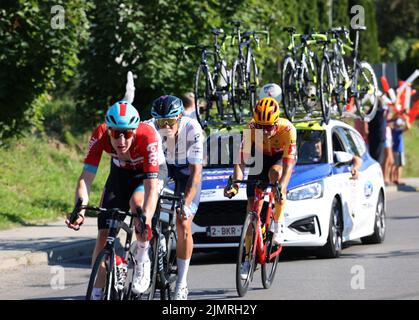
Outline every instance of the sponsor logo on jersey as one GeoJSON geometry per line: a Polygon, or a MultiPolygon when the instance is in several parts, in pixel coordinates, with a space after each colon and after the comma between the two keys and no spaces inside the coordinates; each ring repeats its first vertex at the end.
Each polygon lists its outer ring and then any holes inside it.
{"type": "Polygon", "coordinates": [[[148,162],[154,166],[157,166],[158,164],[158,142],[152,142],[154,143],[150,143],[146,148],[149,154],[148,155],[148,162]]]}

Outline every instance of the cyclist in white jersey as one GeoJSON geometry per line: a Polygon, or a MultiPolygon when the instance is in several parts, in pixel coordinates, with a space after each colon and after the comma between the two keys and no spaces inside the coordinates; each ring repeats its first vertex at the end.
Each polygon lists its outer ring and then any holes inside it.
{"type": "Polygon", "coordinates": [[[197,121],[188,117],[183,117],[184,106],[181,99],[171,95],[160,97],[153,102],[152,109],[152,113],[153,119],[149,120],[147,123],[155,127],[161,136],[168,169],[168,176],[173,178],[176,182],[175,193],[180,194],[182,191],[185,195],[185,207],[183,212],[179,212],[177,223],[178,238],[176,251],[177,255],[178,277],[176,285],[175,299],[180,300],[186,300],[188,295],[187,280],[187,274],[193,250],[193,242],[191,228],[192,221],[197,211],[200,199],[203,155],[203,133],[201,127],[197,121]]]}

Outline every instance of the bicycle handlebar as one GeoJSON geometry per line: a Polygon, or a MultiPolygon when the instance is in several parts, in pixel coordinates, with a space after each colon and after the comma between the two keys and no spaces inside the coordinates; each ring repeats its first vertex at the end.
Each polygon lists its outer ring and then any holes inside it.
{"type": "Polygon", "coordinates": [[[123,211],[118,208],[105,208],[93,206],[83,205],[82,204],[83,199],[79,198],[72,212],[72,213],[68,219],[68,220],[72,225],[77,220],[80,215],[80,211],[85,209],[88,210],[100,212],[113,212],[121,215],[125,215],[129,216],[136,217],[140,214],[136,213],[132,213],[127,211],[123,211]]]}

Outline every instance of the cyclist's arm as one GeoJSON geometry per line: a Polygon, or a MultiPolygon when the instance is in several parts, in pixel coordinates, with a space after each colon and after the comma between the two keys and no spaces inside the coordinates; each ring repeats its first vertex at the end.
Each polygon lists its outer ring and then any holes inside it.
{"type": "MultiPolygon", "coordinates": [[[[94,129],[89,142],[88,151],[86,156],[84,160],[84,166],[81,174],[78,180],[75,195],[75,204],[80,198],[84,199],[82,205],[87,205],[89,201],[89,196],[91,187],[97,171],[104,148],[103,137],[106,132],[106,125],[103,124],[94,129]]],[[[80,212],[84,216],[85,210],[80,212]]]]}
{"type": "MultiPolygon", "coordinates": [[[[82,205],[87,205],[89,201],[89,196],[92,184],[96,175],[96,173],[91,172],[84,169],[81,174],[78,180],[76,189],[75,194],[75,202],[76,204],[79,198],[83,199],[83,201],[82,205]]],[[[81,210],[80,212],[84,217],[85,210],[81,210]]]]}
{"type": "Polygon", "coordinates": [[[200,187],[202,177],[203,161],[203,143],[204,139],[202,130],[199,124],[196,120],[191,120],[189,124],[191,129],[188,131],[187,140],[188,149],[187,154],[190,172],[185,191],[185,206],[189,207],[193,201],[200,187]]]}
{"type": "Polygon", "coordinates": [[[144,199],[143,212],[146,217],[146,224],[151,225],[151,220],[156,210],[159,192],[158,187],[158,182],[157,175],[156,173],[156,178],[152,178],[144,179],[144,190],[145,188],[144,199]]]}
{"type": "Polygon", "coordinates": [[[146,224],[151,225],[151,220],[155,212],[159,193],[158,183],[159,163],[159,155],[161,147],[159,143],[158,134],[154,128],[148,124],[143,126],[142,131],[142,135],[137,139],[138,147],[141,151],[144,158],[143,163],[143,170],[145,175],[144,184],[145,193],[144,194],[144,199],[143,212],[146,218],[146,224]]]}
{"type": "Polygon", "coordinates": [[[284,196],[286,193],[287,187],[291,176],[295,161],[296,154],[297,152],[296,147],[296,137],[297,135],[295,127],[292,125],[289,126],[287,141],[284,148],[283,161],[283,171],[279,182],[281,186],[281,192],[284,196]]]}

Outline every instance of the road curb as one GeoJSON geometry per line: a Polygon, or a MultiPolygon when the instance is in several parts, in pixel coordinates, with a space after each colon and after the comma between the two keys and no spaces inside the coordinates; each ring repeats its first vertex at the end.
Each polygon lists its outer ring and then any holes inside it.
{"type": "Polygon", "coordinates": [[[91,257],[95,244],[95,239],[89,239],[76,242],[69,245],[64,245],[48,248],[38,251],[31,252],[29,251],[23,251],[9,258],[0,259],[0,271],[13,269],[24,266],[43,264],[58,264],[67,260],[84,257],[91,257]]]}

